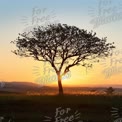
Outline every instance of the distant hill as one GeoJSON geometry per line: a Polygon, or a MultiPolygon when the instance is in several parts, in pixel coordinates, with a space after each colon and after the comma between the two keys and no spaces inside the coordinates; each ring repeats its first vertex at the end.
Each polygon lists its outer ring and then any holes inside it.
{"type": "Polygon", "coordinates": [[[41,87],[37,84],[29,82],[3,82],[3,85],[1,81],[0,91],[3,92],[10,92],[23,93],[27,92],[28,90],[31,91],[38,91],[40,88],[41,87]]]}

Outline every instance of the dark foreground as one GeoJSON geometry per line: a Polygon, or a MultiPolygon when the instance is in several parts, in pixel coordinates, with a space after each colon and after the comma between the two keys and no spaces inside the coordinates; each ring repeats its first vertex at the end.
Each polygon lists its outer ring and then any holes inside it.
{"type": "Polygon", "coordinates": [[[0,98],[0,122],[114,122],[117,118],[121,118],[122,117],[121,113],[122,101],[122,96],[110,96],[96,95],[98,96],[92,95],[83,95],[77,96],[73,95],[57,96],[35,96],[15,95],[1,95],[0,98]],[[113,117],[111,111],[115,112],[115,114],[113,117]],[[117,115],[116,118],[115,117],[116,113],[117,115]]]}

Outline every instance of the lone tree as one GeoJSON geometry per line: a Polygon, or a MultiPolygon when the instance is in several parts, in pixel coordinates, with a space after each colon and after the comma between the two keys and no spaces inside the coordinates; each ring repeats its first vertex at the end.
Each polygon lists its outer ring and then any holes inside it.
{"type": "Polygon", "coordinates": [[[84,63],[84,61],[95,59],[98,60],[99,57],[107,57],[110,53],[111,49],[114,48],[113,43],[106,43],[106,38],[99,39],[101,38],[96,37],[96,33],[92,32],[88,32],[84,29],[80,29],[74,26],[69,26],[66,24],[62,24],[58,23],[60,24],[53,24],[49,25],[46,27],[38,26],[40,27],[35,28],[30,32],[25,32],[21,34],[19,34],[19,36],[15,41],[11,41],[15,44],[16,44],[17,50],[11,51],[17,55],[28,57],[32,57],[36,60],[38,61],[49,62],[54,69],[57,75],[58,80],[59,94],[62,95],[63,93],[62,81],[62,77],[68,72],[69,72],[70,68],[77,65],[87,66],[91,66],[93,64],[84,63]]]}

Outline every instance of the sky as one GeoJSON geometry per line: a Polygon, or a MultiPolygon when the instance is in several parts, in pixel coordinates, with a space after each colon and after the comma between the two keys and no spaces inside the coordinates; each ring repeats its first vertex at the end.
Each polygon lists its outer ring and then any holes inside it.
{"type": "Polygon", "coordinates": [[[11,51],[17,48],[12,44],[10,42],[16,39],[19,33],[23,33],[24,31],[28,31],[37,26],[38,25],[46,25],[50,23],[59,23],[77,26],[81,29],[84,29],[90,31],[92,30],[97,33],[98,38],[107,37],[107,42],[115,42],[116,49],[114,51],[112,57],[105,59],[101,59],[100,63],[94,63],[92,69],[87,69],[83,67],[79,66],[73,67],[67,76],[63,81],[63,85],[74,85],[78,86],[89,85],[111,85],[115,84],[122,85],[122,49],[121,47],[122,43],[121,38],[122,40],[122,1],[120,0],[76,0],[60,0],[62,1],[54,0],[20,0],[22,1],[16,0],[0,0],[0,81],[20,81],[33,82],[37,83],[46,82],[46,85],[57,84],[56,77],[54,72],[49,65],[42,63],[44,62],[39,62],[31,58],[27,58],[21,57],[14,55],[11,51]],[[36,80],[39,79],[39,81],[36,80]],[[46,73],[45,71],[46,68],[46,73]]]}

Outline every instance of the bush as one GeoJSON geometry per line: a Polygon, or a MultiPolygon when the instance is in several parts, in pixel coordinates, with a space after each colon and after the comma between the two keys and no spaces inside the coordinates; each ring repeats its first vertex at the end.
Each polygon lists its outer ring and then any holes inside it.
{"type": "Polygon", "coordinates": [[[106,94],[111,95],[112,95],[115,90],[111,87],[110,87],[105,90],[106,94]]]}

